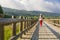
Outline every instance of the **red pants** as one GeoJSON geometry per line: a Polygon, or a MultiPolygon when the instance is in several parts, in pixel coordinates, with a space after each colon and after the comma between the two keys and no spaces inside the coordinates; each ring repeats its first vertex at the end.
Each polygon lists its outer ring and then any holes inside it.
{"type": "Polygon", "coordinates": [[[42,20],[40,20],[40,25],[42,28],[42,20]]]}

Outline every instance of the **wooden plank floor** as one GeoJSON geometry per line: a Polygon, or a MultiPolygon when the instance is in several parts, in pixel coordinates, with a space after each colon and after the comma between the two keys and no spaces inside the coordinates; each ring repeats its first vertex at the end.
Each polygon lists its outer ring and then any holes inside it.
{"type": "Polygon", "coordinates": [[[60,38],[59,38],[60,36],[56,36],[59,35],[58,33],[55,32],[55,31],[53,31],[53,29],[50,29],[49,27],[48,28],[46,24],[43,24],[43,26],[41,28],[38,23],[37,26],[32,28],[26,35],[23,35],[23,38],[18,40],[60,40],[60,38]],[[57,34],[57,35],[56,35],[57,34]]]}
{"type": "Polygon", "coordinates": [[[37,22],[35,26],[34,24],[34,27],[29,30],[26,34],[27,35],[23,35],[22,38],[18,38],[17,40],[31,40],[33,34],[35,29],[36,29],[36,27],[38,23],[37,22]]]}
{"type": "Polygon", "coordinates": [[[44,23],[43,27],[39,27],[39,40],[60,40],[58,39],[57,38],[54,34],[53,32],[52,34],[52,32],[49,28],[48,29],[44,23]]]}

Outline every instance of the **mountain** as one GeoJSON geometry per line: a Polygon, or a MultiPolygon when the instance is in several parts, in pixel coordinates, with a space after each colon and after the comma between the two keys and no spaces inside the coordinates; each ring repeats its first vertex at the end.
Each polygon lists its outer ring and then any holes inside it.
{"type": "Polygon", "coordinates": [[[13,16],[11,15],[18,16],[28,16],[35,15],[40,16],[38,15],[43,14],[45,16],[52,16],[50,17],[55,16],[60,16],[60,14],[56,13],[47,12],[39,11],[32,11],[20,10],[8,8],[3,7],[4,14],[9,15],[13,16]]]}

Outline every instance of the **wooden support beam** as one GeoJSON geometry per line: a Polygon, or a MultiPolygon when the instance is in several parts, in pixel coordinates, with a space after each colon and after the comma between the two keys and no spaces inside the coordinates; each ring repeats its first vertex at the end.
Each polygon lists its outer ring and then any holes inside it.
{"type": "MultiPolygon", "coordinates": [[[[28,23],[30,23],[31,26],[31,21],[28,23]]],[[[31,20],[31,16],[30,19],[31,20]]]]}
{"type": "MultiPolygon", "coordinates": [[[[28,21],[28,25],[30,28],[30,21],[28,21]]],[[[30,17],[27,18],[30,19],[30,17]]]]}
{"type": "MultiPolygon", "coordinates": [[[[26,30],[26,21],[24,21],[24,30],[26,30]]],[[[26,35],[26,31],[24,34],[26,35]]],[[[26,18],[27,17],[23,18],[26,19],[26,18]]]]}
{"type": "MultiPolygon", "coordinates": [[[[26,21],[24,23],[24,27],[26,30],[26,21]]],[[[26,19],[26,17],[24,18],[26,19]]]]}
{"type": "Polygon", "coordinates": [[[0,40],[4,40],[4,25],[0,25],[0,40]]]}
{"type": "MultiPolygon", "coordinates": [[[[24,20],[23,23],[23,30],[25,30],[25,24],[24,26],[25,22],[24,20]]],[[[25,16],[23,16],[23,19],[25,19],[25,16]]]]}
{"type": "MultiPolygon", "coordinates": [[[[26,23],[26,29],[28,29],[28,22],[27,20],[26,23]]],[[[29,18],[27,17],[26,17],[26,20],[29,18]]],[[[28,33],[28,30],[27,31],[28,33]]]]}
{"type": "MultiPolygon", "coordinates": [[[[27,28],[27,21],[26,22],[26,30],[27,28]]],[[[27,20],[27,16],[26,19],[27,20]]]]}
{"type": "MultiPolygon", "coordinates": [[[[28,21],[27,22],[27,29],[28,27],[28,21]]],[[[27,19],[28,20],[28,16],[27,19]]]]}
{"type": "MultiPolygon", "coordinates": [[[[21,23],[20,32],[24,31],[23,30],[23,21],[21,21],[21,23]]],[[[23,19],[23,16],[21,16],[21,19],[23,19]]]]}
{"type": "Polygon", "coordinates": [[[13,36],[17,35],[16,34],[16,23],[11,24],[13,25],[13,36]]]}
{"type": "MultiPolygon", "coordinates": [[[[20,32],[24,31],[23,30],[23,21],[21,21],[20,32]]],[[[23,19],[23,16],[21,16],[21,19],[23,19]]],[[[22,38],[22,35],[19,37],[22,38]]]]}
{"type": "MultiPolygon", "coordinates": [[[[12,23],[13,29],[13,36],[17,35],[16,34],[16,23],[12,23]]],[[[14,16],[12,16],[12,19],[17,18],[14,16]]]]}

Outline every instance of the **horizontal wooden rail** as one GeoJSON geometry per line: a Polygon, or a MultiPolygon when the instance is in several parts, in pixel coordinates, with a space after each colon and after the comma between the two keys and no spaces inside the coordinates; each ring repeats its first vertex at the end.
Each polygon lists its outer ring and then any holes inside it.
{"type": "MultiPolygon", "coordinates": [[[[1,19],[0,20],[0,24],[3,25],[10,23],[13,23],[23,21],[31,21],[31,19],[19,19],[13,18],[15,19],[9,18],[3,18],[1,19]]],[[[33,20],[32,19],[32,21],[33,21],[33,20]]]]}
{"type": "Polygon", "coordinates": [[[37,22],[37,20],[32,20],[32,19],[24,19],[22,18],[22,19],[16,19],[16,18],[13,18],[13,19],[12,18],[0,18],[0,40],[4,40],[4,27],[6,24],[13,24],[12,28],[13,27],[13,30],[12,30],[13,34],[12,34],[12,37],[10,38],[10,40],[16,40],[20,36],[22,38],[22,34],[26,34],[27,31],[33,27],[33,25],[37,22]],[[21,23],[20,25],[21,25],[19,30],[20,30],[20,33],[18,35],[16,34],[16,25],[18,22],[21,23]],[[24,22],[24,27],[23,27],[23,22],[24,22]],[[24,28],[24,29],[23,29],[24,28]]]}
{"type": "Polygon", "coordinates": [[[28,29],[26,29],[20,33],[16,35],[11,37],[10,40],[17,40],[19,36],[20,38],[21,36],[22,35],[33,27],[36,23],[35,23],[31,25],[30,25],[28,29]]]}
{"type": "Polygon", "coordinates": [[[50,20],[60,20],[60,19],[47,19],[50,20]]]}
{"type": "Polygon", "coordinates": [[[59,27],[60,27],[60,24],[54,23],[52,24],[59,27]]]}
{"type": "Polygon", "coordinates": [[[51,22],[53,25],[60,27],[60,19],[47,19],[47,21],[51,22]]]}

